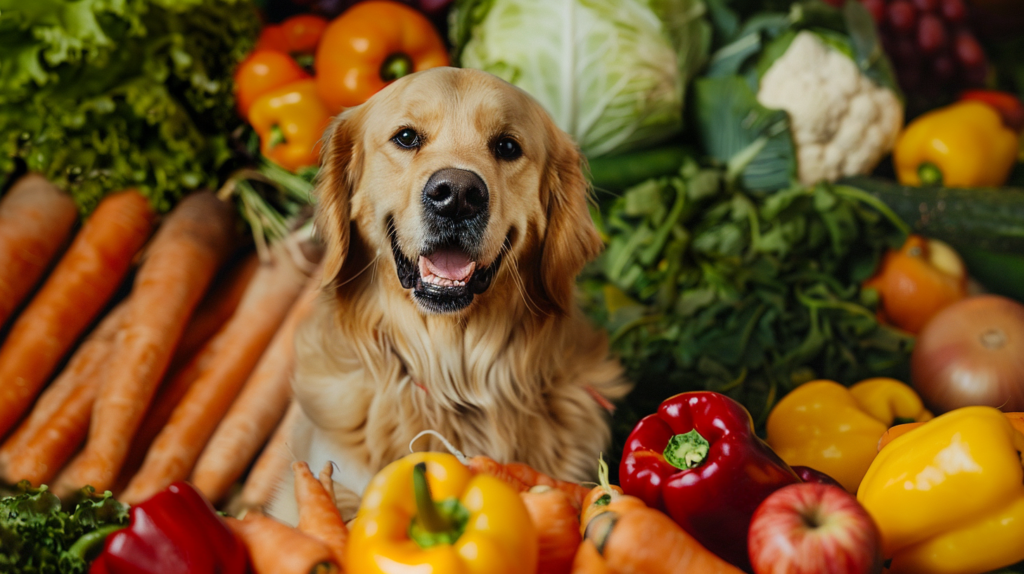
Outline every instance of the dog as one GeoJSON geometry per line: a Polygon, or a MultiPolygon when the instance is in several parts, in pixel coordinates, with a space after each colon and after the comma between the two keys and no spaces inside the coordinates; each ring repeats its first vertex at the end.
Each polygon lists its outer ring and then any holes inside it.
{"type": "MultiPolygon", "coordinates": [[[[316,469],[333,460],[339,508],[348,519],[358,507],[359,495],[377,471],[410,452],[410,441],[423,430],[434,430],[467,455],[483,454],[502,462],[520,461],[559,479],[581,481],[595,476],[599,455],[610,441],[607,408],[629,390],[619,363],[609,356],[607,335],[591,326],[576,305],[574,280],[585,264],[598,254],[603,245],[588,211],[588,186],[579,149],[530,95],[493,75],[471,69],[435,68],[398,79],[360,106],[346,110],[333,122],[323,140],[315,225],[325,244],[322,293],[296,335],[293,391],[303,412],[288,445],[293,456],[316,469]]],[[[267,513],[293,525],[298,520],[290,469],[267,513]]],[[[417,441],[416,450],[444,450],[437,437],[417,441]]]]}

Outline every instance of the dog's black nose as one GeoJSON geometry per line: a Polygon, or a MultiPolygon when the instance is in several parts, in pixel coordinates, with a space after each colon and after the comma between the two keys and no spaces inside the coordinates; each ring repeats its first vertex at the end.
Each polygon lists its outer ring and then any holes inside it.
{"type": "Polygon", "coordinates": [[[423,193],[423,202],[428,212],[443,218],[457,221],[474,217],[487,209],[489,196],[486,185],[478,175],[470,171],[456,168],[445,168],[434,173],[426,183],[423,193]]]}

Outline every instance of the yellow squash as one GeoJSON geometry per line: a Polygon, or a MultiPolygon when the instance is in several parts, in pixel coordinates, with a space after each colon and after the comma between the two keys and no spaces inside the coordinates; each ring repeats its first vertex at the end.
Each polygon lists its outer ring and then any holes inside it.
{"type": "Polygon", "coordinates": [[[965,407],[945,414],[894,440],[879,453],[861,483],[857,498],[873,517],[882,533],[884,557],[893,559],[888,571],[892,574],[979,574],[1024,560],[1024,468],[1021,457],[1024,446],[1024,437],[999,410],[989,407],[965,407]]]}
{"type": "Polygon", "coordinates": [[[832,381],[821,380],[805,383],[784,397],[771,412],[767,422],[768,443],[790,466],[806,466],[825,473],[835,479],[851,493],[856,492],[862,478],[877,454],[878,441],[888,428],[898,422],[924,421],[933,418],[913,389],[897,380],[885,378],[873,378],[858,383],[849,388],[832,381]]]}
{"type": "Polygon", "coordinates": [[[486,475],[474,475],[452,455],[437,453],[415,453],[388,465],[374,477],[364,494],[359,512],[351,527],[345,566],[346,572],[364,574],[532,574],[536,570],[538,551],[537,534],[518,492],[499,479],[486,475]]]}

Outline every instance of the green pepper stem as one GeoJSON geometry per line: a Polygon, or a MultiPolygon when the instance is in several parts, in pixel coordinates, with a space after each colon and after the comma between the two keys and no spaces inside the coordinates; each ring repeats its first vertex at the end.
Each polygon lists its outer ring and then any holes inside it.
{"type": "Polygon", "coordinates": [[[103,543],[110,534],[123,529],[128,526],[115,524],[100,528],[82,536],[67,550],[69,554],[86,561],[86,555],[97,546],[103,543]]]}
{"type": "Polygon", "coordinates": [[[275,124],[270,129],[270,139],[268,147],[272,149],[282,144],[287,143],[287,138],[284,132],[279,125],[275,124]]]}
{"type": "Polygon", "coordinates": [[[923,185],[934,186],[943,186],[943,174],[940,168],[935,164],[931,162],[925,162],[920,164],[917,171],[920,180],[923,185]]]}
{"type": "Polygon", "coordinates": [[[381,65],[380,72],[380,76],[384,81],[389,82],[408,75],[414,71],[413,63],[410,57],[402,53],[396,53],[388,56],[381,65]]]}
{"type": "Polygon", "coordinates": [[[709,442],[694,429],[684,434],[677,434],[671,437],[663,453],[665,460],[673,466],[682,470],[694,468],[701,465],[707,457],[710,447],[709,442]]]}
{"type": "Polygon", "coordinates": [[[413,469],[413,483],[414,493],[417,509],[417,515],[418,523],[428,532],[437,534],[454,530],[455,526],[449,519],[440,513],[432,497],[426,474],[426,464],[422,462],[415,465],[413,469]]]}

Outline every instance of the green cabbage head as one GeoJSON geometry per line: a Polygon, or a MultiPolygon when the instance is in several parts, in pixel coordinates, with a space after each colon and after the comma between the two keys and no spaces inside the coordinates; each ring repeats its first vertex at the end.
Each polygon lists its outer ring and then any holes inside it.
{"type": "Polygon", "coordinates": [[[704,17],[705,7],[701,0],[458,0],[452,13],[450,31],[459,65],[492,73],[527,91],[545,107],[560,127],[573,136],[585,154],[592,157],[654,144],[679,132],[682,128],[684,95],[687,82],[705,60],[711,31],[704,17]]]}

